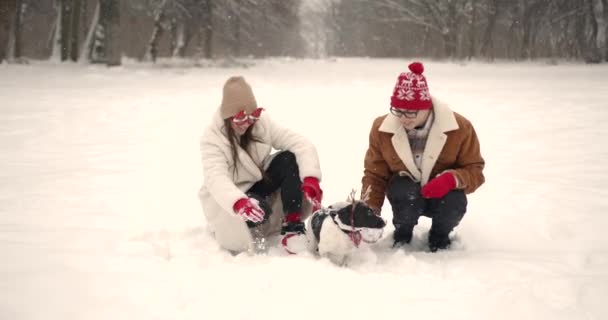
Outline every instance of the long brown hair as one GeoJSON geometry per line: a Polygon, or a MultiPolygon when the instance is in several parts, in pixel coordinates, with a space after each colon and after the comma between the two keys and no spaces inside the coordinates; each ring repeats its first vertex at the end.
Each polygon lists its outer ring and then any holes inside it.
{"type": "MultiPolygon", "coordinates": [[[[229,118],[224,120],[224,125],[231,148],[232,159],[234,164],[233,167],[233,174],[236,176],[238,172],[237,165],[238,160],[238,156],[237,145],[244,149],[247,154],[251,157],[249,148],[251,143],[256,142],[262,142],[261,140],[253,135],[252,131],[255,124],[251,125],[245,132],[244,134],[240,136],[240,141],[238,136],[232,126],[232,122],[231,118],[229,118]]],[[[266,175],[262,167],[258,167],[261,173],[263,178],[266,179],[266,175]]]]}

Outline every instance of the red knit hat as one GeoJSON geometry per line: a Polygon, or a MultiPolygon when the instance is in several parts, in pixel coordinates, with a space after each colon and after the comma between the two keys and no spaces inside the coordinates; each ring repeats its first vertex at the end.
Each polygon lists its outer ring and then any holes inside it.
{"type": "Polygon", "coordinates": [[[431,96],[430,95],[427,84],[426,79],[422,74],[424,70],[423,64],[419,62],[413,62],[408,67],[410,72],[400,74],[391,97],[391,106],[398,109],[417,110],[424,110],[432,108],[431,96]]]}

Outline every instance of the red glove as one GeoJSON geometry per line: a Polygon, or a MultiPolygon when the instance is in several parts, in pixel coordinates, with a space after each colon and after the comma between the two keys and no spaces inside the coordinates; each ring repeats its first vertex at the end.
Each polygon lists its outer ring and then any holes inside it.
{"type": "Polygon", "coordinates": [[[424,198],[442,198],[448,193],[455,188],[457,184],[455,176],[451,172],[446,172],[431,180],[422,188],[421,192],[424,198]]]}
{"type": "Polygon", "coordinates": [[[256,223],[263,221],[265,214],[265,212],[260,208],[259,203],[256,199],[250,198],[242,198],[237,201],[233,206],[233,210],[240,215],[245,219],[250,221],[256,223]]]}
{"type": "Polygon", "coordinates": [[[305,198],[311,202],[316,206],[321,204],[323,192],[320,187],[318,178],[312,177],[305,177],[303,181],[301,189],[304,194],[305,198]]]}

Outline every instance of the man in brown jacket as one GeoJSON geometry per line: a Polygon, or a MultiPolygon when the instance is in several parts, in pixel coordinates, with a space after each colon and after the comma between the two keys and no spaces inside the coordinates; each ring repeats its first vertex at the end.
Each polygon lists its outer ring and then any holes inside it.
{"type": "Polygon", "coordinates": [[[467,119],[451,110],[444,104],[430,96],[422,63],[415,62],[409,65],[410,72],[403,73],[399,76],[391,98],[390,114],[379,117],[373,123],[369,138],[369,145],[364,162],[363,190],[368,192],[367,204],[379,213],[386,195],[392,207],[395,230],[393,237],[395,246],[411,242],[413,229],[422,215],[432,218],[432,225],[428,238],[430,250],[447,249],[451,243],[449,234],[459,223],[466,212],[467,200],[465,195],[474,192],[484,181],[483,171],[484,161],[480,153],[480,146],[473,126],[467,119]]]}

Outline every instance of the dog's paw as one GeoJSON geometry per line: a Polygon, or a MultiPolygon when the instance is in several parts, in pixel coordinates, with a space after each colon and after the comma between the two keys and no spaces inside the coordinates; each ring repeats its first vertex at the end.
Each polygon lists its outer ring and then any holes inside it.
{"type": "Polygon", "coordinates": [[[297,254],[305,252],[309,250],[310,243],[307,237],[304,233],[288,233],[283,236],[281,243],[286,252],[290,254],[297,254]]]}

